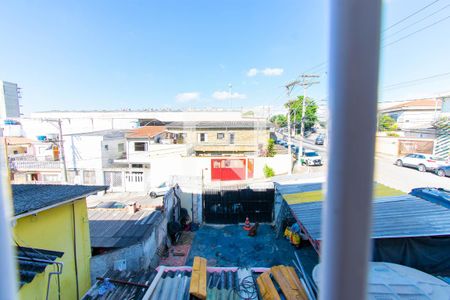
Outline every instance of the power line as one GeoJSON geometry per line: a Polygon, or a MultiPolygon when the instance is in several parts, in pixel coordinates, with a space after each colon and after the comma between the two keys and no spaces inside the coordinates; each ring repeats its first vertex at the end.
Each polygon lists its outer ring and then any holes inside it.
{"type": "Polygon", "coordinates": [[[402,32],[407,29],[427,19],[432,16],[441,12],[445,9],[450,6],[450,4],[448,4],[443,7],[440,8],[432,13],[405,27],[393,33],[392,34],[385,37],[382,39],[387,39],[401,32],[402,32]]]}
{"type": "MultiPolygon", "coordinates": [[[[429,7],[440,1],[441,0],[435,0],[407,16],[382,30],[382,34],[383,33],[402,23],[412,17],[423,11],[429,7]]],[[[383,46],[382,48],[386,47],[392,44],[394,44],[412,35],[443,21],[444,20],[439,20],[436,24],[434,23],[425,28],[418,30],[418,31],[394,41],[393,42],[383,46]]],[[[329,61],[325,61],[311,68],[310,68],[303,72],[309,72],[323,66],[327,64],[328,62],[329,61]]],[[[417,23],[418,22],[411,24],[411,26],[417,23]]]]}
{"type": "Polygon", "coordinates": [[[408,86],[419,84],[423,81],[436,78],[448,76],[450,75],[450,72],[446,72],[446,73],[437,74],[430,76],[412,80],[402,82],[394,84],[389,85],[384,87],[383,90],[388,90],[392,89],[401,88],[408,86]]]}
{"type": "Polygon", "coordinates": [[[384,48],[396,43],[405,39],[415,34],[427,29],[440,23],[450,18],[450,15],[447,16],[429,25],[415,31],[394,41],[389,43],[382,46],[382,48],[384,48]]]}
{"type": "Polygon", "coordinates": [[[422,11],[440,1],[441,0],[436,0],[423,7],[409,15],[400,20],[393,24],[383,30],[383,32],[387,31],[392,28],[394,27],[415,15],[416,15],[422,11]]]}

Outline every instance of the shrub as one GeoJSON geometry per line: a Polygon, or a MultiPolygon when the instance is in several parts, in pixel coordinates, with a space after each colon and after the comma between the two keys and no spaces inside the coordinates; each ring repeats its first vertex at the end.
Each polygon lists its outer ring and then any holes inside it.
{"type": "Polygon", "coordinates": [[[388,132],[387,135],[389,137],[400,137],[400,135],[398,133],[394,132],[388,132]]]}
{"type": "Polygon", "coordinates": [[[264,175],[267,178],[273,177],[275,174],[274,170],[266,164],[263,169],[264,175]]]}
{"type": "Polygon", "coordinates": [[[274,140],[273,139],[269,139],[268,142],[266,156],[269,157],[274,157],[276,153],[274,144],[274,140]]]}

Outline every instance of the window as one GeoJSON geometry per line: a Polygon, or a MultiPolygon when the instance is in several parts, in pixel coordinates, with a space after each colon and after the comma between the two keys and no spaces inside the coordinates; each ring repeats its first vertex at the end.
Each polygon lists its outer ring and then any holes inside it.
{"type": "Polygon", "coordinates": [[[143,168],[143,164],[132,164],[131,167],[134,168],[143,168]]]}
{"type": "Polygon", "coordinates": [[[140,152],[147,151],[147,143],[145,142],[135,142],[134,145],[134,149],[136,152],[140,152]]]}
{"type": "Polygon", "coordinates": [[[198,136],[198,141],[201,142],[206,142],[207,140],[207,133],[199,133],[198,136]]]}
{"type": "Polygon", "coordinates": [[[224,133],[217,133],[217,139],[219,140],[224,139],[225,135],[224,133]]]}
{"type": "Polygon", "coordinates": [[[109,149],[109,145],[104,145],[104,148],[107,152],[109,149]]]}
{"type": "Polygon", "coordinates": [[[118,152],[125,152],[125,148],[124,143],[119,143],[118,146],[118,152]]]}
{"type": "Polygon", "coordinates": [[[230,144],[234,144],[235,142],[235,134],[233,133],[231,133],[229,134],[230,144]]]}

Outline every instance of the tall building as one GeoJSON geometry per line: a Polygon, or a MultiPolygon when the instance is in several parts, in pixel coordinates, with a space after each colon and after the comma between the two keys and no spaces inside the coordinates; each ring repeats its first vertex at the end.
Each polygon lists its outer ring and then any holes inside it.
{"type": "Polygon", "coordinates": [[[19,104],[20,92],[17,84],[9,82],[4,81],[0,81],[0,119],[16,118],[20,118],[20,106],[19,104]]]}

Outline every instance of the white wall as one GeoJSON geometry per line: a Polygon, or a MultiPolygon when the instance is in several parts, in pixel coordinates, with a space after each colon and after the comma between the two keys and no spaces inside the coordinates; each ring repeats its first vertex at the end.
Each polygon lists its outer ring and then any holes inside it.
{"type": "Polygon", "coordinates": [[[255,157],[254,174],[254,178],[264,178],[264,174],[263,169],[266,164],[273,169],[276,175],[288,174],[291,162],[290,158],[288,154],[281,154],[273,157],[255,157]]]}

